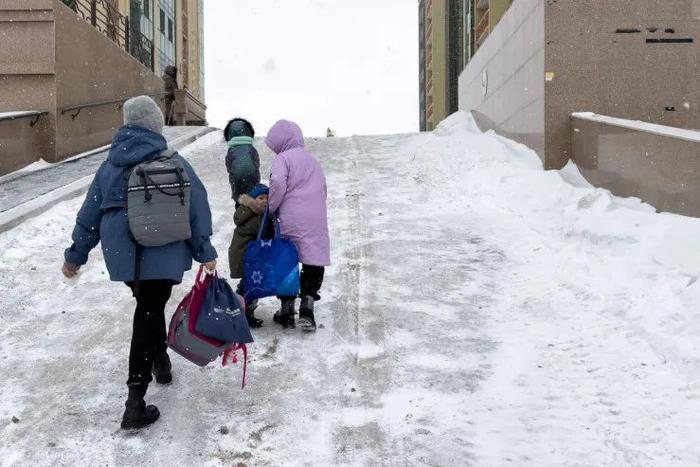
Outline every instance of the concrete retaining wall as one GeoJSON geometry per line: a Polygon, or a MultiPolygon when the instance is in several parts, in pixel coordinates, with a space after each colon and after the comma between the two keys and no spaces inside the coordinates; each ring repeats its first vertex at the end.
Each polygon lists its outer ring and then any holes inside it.
{"type": "Polygon", "coordinates": [[[641,124],[637,122],[620,120],[606,121],[605,117],[575,115],[571,117],[573,159],[586,179],[596,186],[607,188],[617,195],[638,197],[654,206],[659,210],[697,217],[700,217],[700,132],[684,131],[675,128],[641,124]]]}

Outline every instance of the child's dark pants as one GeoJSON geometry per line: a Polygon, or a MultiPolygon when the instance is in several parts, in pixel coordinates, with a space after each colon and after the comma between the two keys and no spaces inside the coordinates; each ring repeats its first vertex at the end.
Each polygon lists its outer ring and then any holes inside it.
{"type": "MultiPolygon", "coordinates": [[[[303,264],[300,279],[300,297],[309,296],[313,297],[316,300],[320,300],[320,296],[318,292],[320,291],[323,281],[325,269],[323,266],[315,266],[303,264]]],[[[281,300],[288,299],[293,299],[297,297],[278,296],[281,300]]]]}
{"type": "Polygon", "coordinates": [[[320,295],[317,293],[320,291],[323,281],[325,268],[321,266],[313,266],[304,264],[302,268],[300,282],[301,280],[301,288],[300,295],[301,297],[308,296],[312,296],[316,300],[320,300],[320,295]]]}

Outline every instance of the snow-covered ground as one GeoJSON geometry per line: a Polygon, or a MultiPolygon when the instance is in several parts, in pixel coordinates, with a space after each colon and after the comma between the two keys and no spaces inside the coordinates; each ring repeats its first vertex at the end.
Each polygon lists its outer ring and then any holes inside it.
{"type": "MultiPolygon", "coordinates": [[[[161,408],[161,421],[137,435],[125,435],[117,429],[123,406],[132,301],[125,286],[108,282],[101,254],[96,250],[75,287],[61,281],[59,268],[80,199],[68,201],[0,236],[0,375],[0,463],[7,465],[270,465],[688,466],[700,464],[695,430],[700,424],[700,286],[699,219],[656,213],[650,206],[589,187],[572,166],[561,172],[544,172],[533,151],[489,133],[479,133],[467,114],[456,114],[432,134],[342,138],[308,141],[326,170],[334,265],[328,270],[317,312],[320,329],[313,336],[279,329],[270,322],[276,301],[264,301],[260,313],[267,323],[256,333],[246,390],[239,390],[240,368],[198,368],[175,355],[173,386],[151,388],[147,399],[161,408]]],[[[215,221],[215,244],[223,258],[232,232],[232,204],[223,163],[225,147],[220,132],[207,135],[183,151],[208,185],[215,221]]],[[[191,284],[191,273],[173,295],[171,311],[191,284]]]]}

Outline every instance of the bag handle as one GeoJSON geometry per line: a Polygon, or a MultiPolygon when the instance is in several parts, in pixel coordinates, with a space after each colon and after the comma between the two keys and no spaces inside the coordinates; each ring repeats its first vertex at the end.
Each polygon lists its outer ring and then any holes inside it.
{"type": "MultiPolygon", "coordinates": [[[[260,241],[262,234],[263,230],[265,227],[269,214],[269,210],[266,206],[263,216],[258,232],[256,239],[256,241],[260,241]]],[[[273,218],[273,223],[275,232],[274,236],[277,238],[281,237],[280,225],[279,220],[275,222],[273,218]]]]}
{"type": "Polygon", "coordinates": [[[216,270],[211,274],[205,273],[205,266],[201,263],[195,278],[195,287],[202,287],[210,276],[217,277],[218,279],[218,273],[216,270]]]}

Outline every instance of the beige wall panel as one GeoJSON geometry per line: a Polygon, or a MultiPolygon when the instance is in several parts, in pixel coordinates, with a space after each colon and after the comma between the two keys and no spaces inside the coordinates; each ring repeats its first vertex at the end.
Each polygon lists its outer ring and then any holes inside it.
{"type": "MultiPolygon", "coordinates": [[[[49,111],[55,107],[54,45],[53,4],[51,0],[24,0],[20,1],[0,0],[0,84],[0,112],[21,111],[49,111]]],[[[41,158],[51,160],[55,159],[53,114],[42,117],[34,127],[30,126],[31,119],[0,122],[0,175],[25,166],[41,158]]]]}
{"type": "Polygon", "coordinates": [[[53,39],[54,35],[53,13],[45,10],[36,10],[36,12],[0,10],[0,70],[0,75],[13,74],[30,74],[37,73],[48,74],[53,73],[54,55],[53,39]]]}
{"type": "Polygon", "coordinates": [[[4,10],[9,11],[45,10],[52,10],[53,6],[53,0],[0,0],[0,13],[4,10]]]}
{"type": "Polygon", "coordinates": [[[47,116],[42,116],[35,126],[31,126],[32,119],[23,119],[0,122],[0,176],[24,167],[41,158],[47,159],[52,153],[52,131],[47,116]]]}
{"type": "Polygon", "coordinates": [[[544,158],[544,73],[544,0],[517,0],[511,7],[474,55],[459,80],[459,109],[473,111],[482,129],[493,129],[533,148],[544,158]]]}
{"type": "Polygon", "coordinates": [[[55,83],[53,75],[0,75],[0,112],[17,111],[48,111],[55,107],[55,83]]]}

